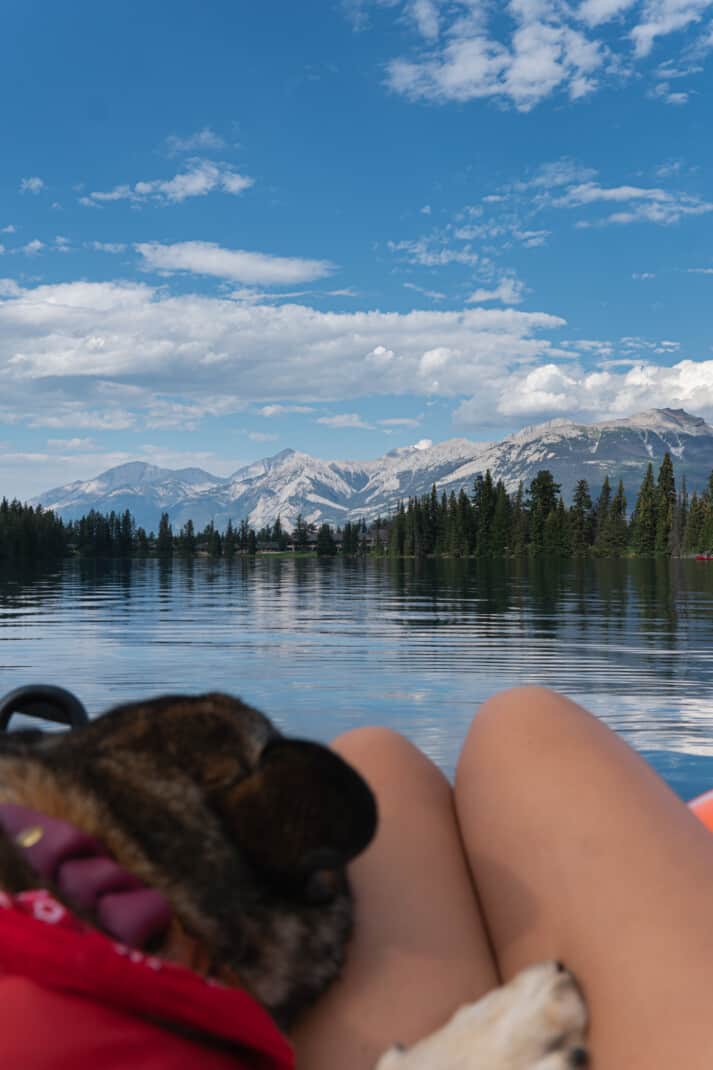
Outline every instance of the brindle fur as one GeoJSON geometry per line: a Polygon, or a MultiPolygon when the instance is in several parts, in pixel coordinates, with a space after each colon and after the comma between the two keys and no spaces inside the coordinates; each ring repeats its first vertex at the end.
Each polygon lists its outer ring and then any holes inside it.
{"type": "MultiPolygon", "coordinates": [[[[283,1029],[339,974],[352,921],[351,897],[344,873],[345,863],[366,846],[375,831],[375,801],[362,779],[336,755],[321,746],[285,739],[262,714],[230,696],[217,693],[198,696],[171,696],[118,707],[71,734],[15,733],[0,738],[0,801],[19,803],[69,821],[101,840],[121,864],[168,897],[180,926],[200,942],[216,972],[228,971],[268,1009],[283,1029]]],[[[18,850],[0,832],[0,886],[14,892],[35,883],[18,850]]]]}

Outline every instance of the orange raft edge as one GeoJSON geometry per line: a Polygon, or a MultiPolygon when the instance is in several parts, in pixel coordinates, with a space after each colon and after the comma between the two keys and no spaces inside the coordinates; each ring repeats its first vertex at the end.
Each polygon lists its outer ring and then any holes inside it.
{"type": "Polygon", "coordinates": [[[688,806],[694,814],[709,830],[713,831],[713,789],[704,793],[689,801],[688,806]]]}

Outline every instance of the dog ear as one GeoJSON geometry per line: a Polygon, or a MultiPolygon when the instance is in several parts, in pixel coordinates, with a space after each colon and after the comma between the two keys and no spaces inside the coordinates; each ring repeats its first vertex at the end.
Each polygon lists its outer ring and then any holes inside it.
{"type": "Polygon", "coordinates": [[[374,836],[377,820],[376,803],[373,794],[361,776],[333,751],[316,743],[277,737],[264,748],[256,771],[223,796],[223,808],[230,824],[232,837],[254,865],[276,878],[307,887],[316,872],[341,868],[365,848],[374,836]]]}

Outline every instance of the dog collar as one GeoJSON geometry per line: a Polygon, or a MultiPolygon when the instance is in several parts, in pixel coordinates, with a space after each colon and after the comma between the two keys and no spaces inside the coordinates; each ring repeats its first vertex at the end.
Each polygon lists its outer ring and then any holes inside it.
{"type": "Polygon", "coordinates": [[[127,946],[138,948],[165,934],[171,922],[171,910],[167,899],[162,893],[148,887],[114,860],[100,841],[85,834],[73,824],[17,804],[1,803],[0,808],[0,824],[33,870],[44,880],[53,882],[56,888],[76,907],[94,914],[104,929],[127,946]]]}

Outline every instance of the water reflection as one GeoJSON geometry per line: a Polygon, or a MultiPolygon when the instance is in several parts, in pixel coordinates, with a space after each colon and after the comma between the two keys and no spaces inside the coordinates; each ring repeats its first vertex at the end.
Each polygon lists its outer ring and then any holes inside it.
{"type": "Polygon", "coordinates": [[[0,686],[3,691],[35,679],[73,688],[94,712],[120,700],[171,690],[227,689],[265,709],[292,732],[326,739],[355,724],[381,722],[403,730],[450,772],[474,708],[491,692],[517,683],[534,682],[557,688],[584,703],[647,755],[682,792],[713,776],[713,703],[709,692],[713,659],[713,567],[689,561],[497,562],[366,560],[353,561],[264,558],[220,563],[201,561],[73,561],[53,571],[0,571],[0,686]]]}

